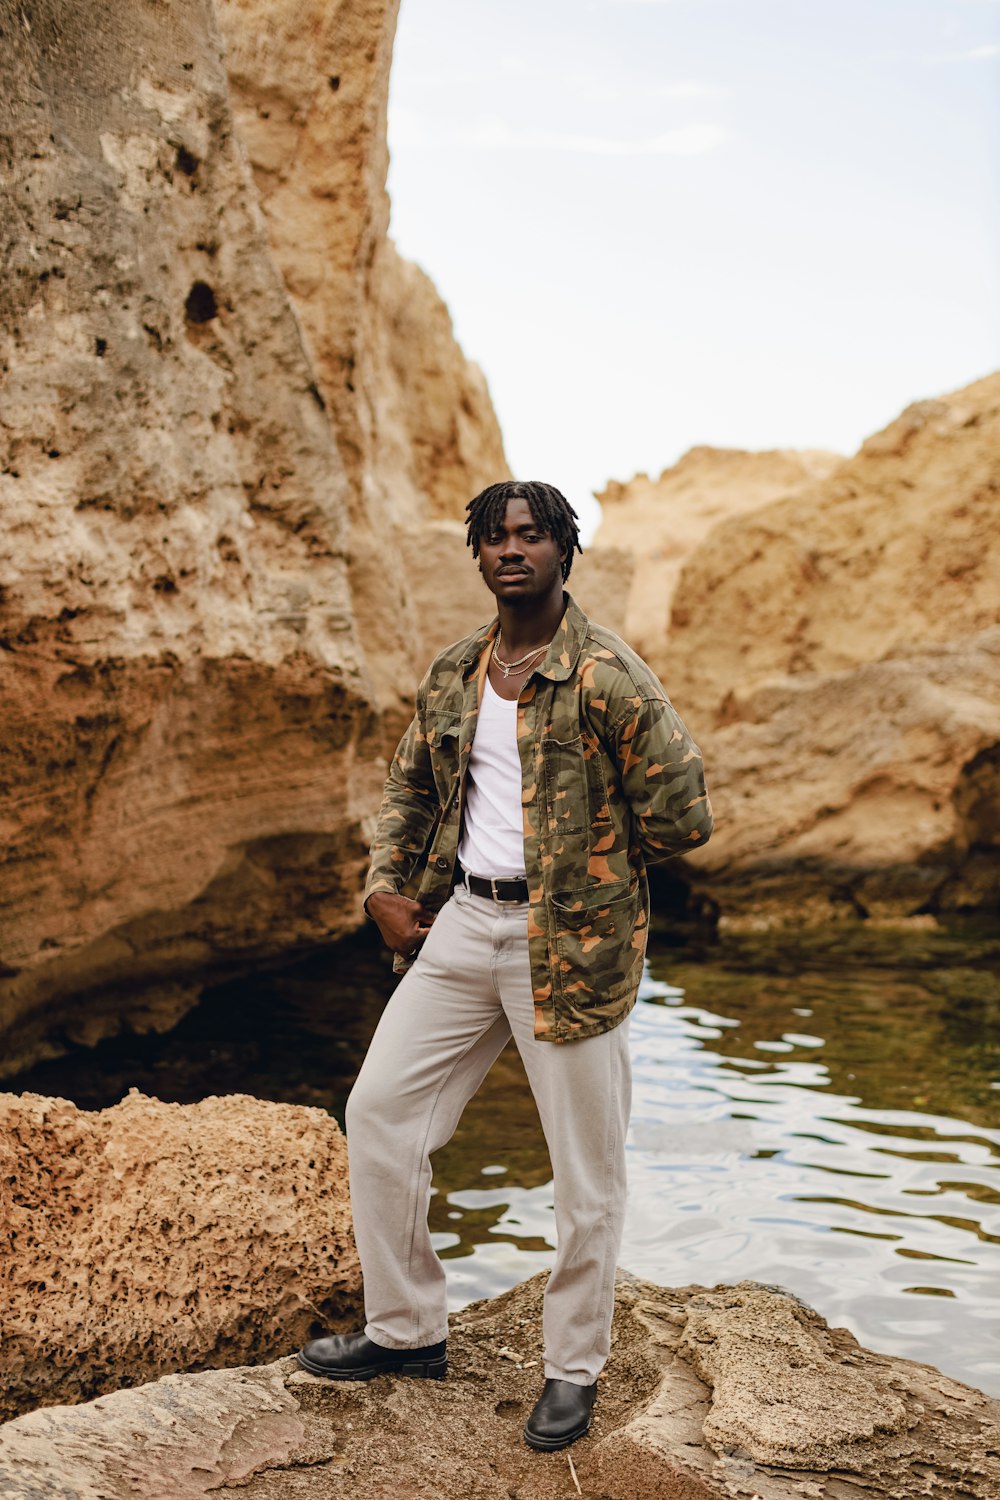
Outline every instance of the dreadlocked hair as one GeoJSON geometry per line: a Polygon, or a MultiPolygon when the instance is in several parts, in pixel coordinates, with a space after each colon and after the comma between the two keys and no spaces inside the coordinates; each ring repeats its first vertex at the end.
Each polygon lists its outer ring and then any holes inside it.
{"type": "Polygon", "coordinates": [[[525,499],[536,524],[550,533],[557,544],[566,548],[562,566],[563,581],[569,577],[575,550],[581,552],[576,512],[560,491],[553,486],[539,481],[505,481],[487,487],[467,505],[467,542],[475,559],[479,558],[481,540],[498,531],[505,517],[508,502],[517,499],[525,499]]]}

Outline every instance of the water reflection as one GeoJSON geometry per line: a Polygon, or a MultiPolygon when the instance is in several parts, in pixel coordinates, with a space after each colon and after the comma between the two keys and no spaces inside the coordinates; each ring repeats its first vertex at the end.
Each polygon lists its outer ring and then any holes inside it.
{"type": "MultiPolygon", "coordinates": [[[[621,1263],[659,1282],[681,1285],[751,1278],[786,1286],[871,1347],[924,1360],[996,1394],[1000,1384],[1000,944],[959,933],[914,938],[857,930],[826,935],[809,951],[794,953],[788,943],[728,944],[699,955],[652,944],[650,969],[631,1023],[635,1103],[629,1141],[630,1203],[621,1263]]],[[[312,961],[217,990],[167,1037],[123,1037],[9,1080],[8,1087],[70,1097],[88,1108],[114,1103],[132,1084],[161,1098],[188,1102],[211,1093],[241,1092],[326,1107],[338,1116],[392,982],[386,958],[362,937],[312,961]]],[[[501,1057],[446,1148],[436,1154],[431,1229],[447,1266],[451,1306],[496,1293],[552,1262],[554,1218],[548,1156],[520,1061],[510,1048],[501,1057]]]]}
{"type": "MultiPolygon", "coordinates": [[[[630,1026],[636,1092],[629,1141],[630,1204],[621,1261],[640,1274],[675,1285],[753,1279],[785,1285],[872,1347],[932,1363],[991,1392],[1000,1393],[1000,1135],[996,1094],[1000,985],[991,971],[917,966],[918,973],[859,963],[833,977],[822,969],[781,975],[679,960],[662,949],[656,951],[630,1026]],[[929,1108],[939,1100],[957,1113],[929,1108]]],[[[474,1166],[457,1140],[438,1156],[435,1226],[451,1220],[452,1237],[440,1243],[456,1307],[476,1292],[476,1276],[455,1270],[466,1258],[481,1261],[492,1292],[541,1264],[536,1238],[554,1235],[550,1182],[469,1192],[452,1186],[474,1166]],[[463,1222],[450,1217],[452,1203],[463,1209],[463,1222]]],[[[517,1119],[516,1090],[509,1074],[488,1080],[467,1121],[478,1145],[495,1142],[500,1118],[517,1119]]],[[[524,1117],[519,1146],[524,1157],[527,1131],[538,1127],[524,1117]]],[[[505,1067],[519,1073],[517,1060],[505,1056],[505,1067]]]]}
{"type": "MultiPolygon", "coordinates": [[[[789,1051],[769,1062],[736,1054],[736,1047],[762,1050],[735,1017],[719,1018],[652,980],[632,1025],[638,1091],[630,1160],[631,1208],[621,1260],[642,1274],[673,1284],[753,1279],[785,1285],[872,1347],[931,1362],[991,1391],[1000,1391],[1000,1130],[939,1114],[865,1107],[866,1078],[852,1094],[837,1092],[828,1063],[816,1055],[823,1038],[782,1030],[778,1035],[789,1051]]],[[[932,1053],[905,1086],[928,1096],[940,1087],[932,1053]]],[[[812,1024],[822,1032],[823,998],[815,994],[812,1024]]],[[[752,1009],[746,1018],[759,1028],[762,1016],[752,1009]]]]}

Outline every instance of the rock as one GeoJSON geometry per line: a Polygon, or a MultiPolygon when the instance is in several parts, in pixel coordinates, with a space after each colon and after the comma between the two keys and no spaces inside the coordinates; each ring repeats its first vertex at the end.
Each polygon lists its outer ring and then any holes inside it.
{"type": "Polygon", "coordinates": [[[812,1311],[775,1287],[767,1297],[751,1282],[694,1297],[689,1304],[680,1350],[712,1391],[712,1406],[702,1430],[717,1453],[738,1447],[755,1462],[820,1469],[849,1466],[859,1443],[907,1431],[908,1409],[895,1391],[877,1379],[868,1379],[852,1362],[837,1359],[826,1329],[816,1325],[812,1311]]]}
{"type": "Polygon", "coordinates": [[[752,688],[733,703],[733,722],[703,735],[717,823],[711,846],[686,862],[693,885],[720,905],[727,922],[907,917],[921,911],[990,908],[1000,899],[1000,626],[961,641],[916,649],[839,673],[802,674],[752,688]]]}
{"type": "Polygon", "coordinates": [[[352,515],[375,526],[383,514],[398,522],[459,514],[475,489],[509,473],[482,371],[466,360],[456,342],[446,306],[424,271],[401,258],[388,238],[386,113],[389,73],[398,4],[393,0],[310,0],[293,8],[284,0],[219,0],[219,20],[226,42],[226,61],[238,134],[246,146],[267,227],[270,245],[308,339],[324,395],[330,404],[356,501],[352,515]]]}
{"type": "Polygon", "coordinates": [[[556,1500],[576,1492],[618,1500],[675,1495],[695,1500],[741,1495],[769,1500],[838,1499],[850,1489],[898,1500],[911,1496],[915,1473],[927,1500],[992,1500],[1000,1483],[1000,1403],[928,1366],[872,1353],[786,1292],[757,1284],[672,1290],[620,1277],[611,1357],[599,1393],[591,1434],[565,1453],[543,1456],[525,1448],[520,1430],[542,1384],[539,1356],[542,1276],[500,1297],[474,1305],[451,1320],[449,1377],[441,1383],[382,1377],[368,1384],[323,1382],[297,1370],[291,1358],[258,1368],[173,1376],[84,1405],[35,1411],[0,1428],[0,1497],[34,1500],[58,1493],[79,1500],[191,1500],[233,1485],[251,1500],[309,1500],[326,1496],[458,1500],[556,1500]]]}
{"type": "Polygon", "coordinates": [[[466,502],[487,484],[509,476],[502,441],[483,375],[456,345],[447,308],[426,274],[401,258],[388,238],[386,110],[396,0],[303,0],[221,0],[219,11],[238,133],[247,146],[271,247],[313,355],[320,390],[330,412],[349,482],[352,599],[357,628],[366,648],[378,705],[387,716],[390,739],[412,712],[412,686],[426,664],[413,656],[420,625],[403,573],[397,533],[438,517],[463,515],[466,502]]]}
{"type": "Polygon", "coordinates": [[[569,585],[574,596],[588,615],[597,622],[606,626],[632,643],[628,636],[626,612],[635,564],[634,556],[624,547],[598,545],[592,542],[574,562],[569,585]]]}
{"type": "Polygon", "coordinates": [[[280,1469],[301,1449],[307,1428],[295,1399],[285,1390],[284,1364],[260,1369],[213,1371],[193,1376],[169,1376],[135,1391],[120,1391],[83,1406],[44,1408],[0,1429],[0,1500],[109,1500],[120,1496],[135,1500],[194,1500],[216,1490],[224,1482],[280,1469]]]}
{"type": "Polygon", "coordinates": [[[624,483],[613,481],[597,496],[603,507],[603,518],[595,539],[596,546],[621,548],[633,554],[635,566],[622,632],[662,677],[667,673],[670,620],[673,594],[684,561],[719,522],[796,493],[815,480],[829,475],[841,461],[837,455],[821,451],[774,450],[756,452],[700,446],[693,448],[655,480],[642,473],[624,483]]]}
{"type": "Polygon", "coordinates": [[[356,1317],[360,1304],[360,1274],[349,1213],[346,1145],[335,1121],[324,1111],[229,1095],[186,1106],[162,1103],[132,1090],[120,1104],[97,1113],[82,1112],[66,1100],[0,1094],[0,1284],[3,1290],[0,1416],[55,1402],[77,1401],[171,1371],[274,1358],[299,1345],[323,1320],[356,1317]]]}
{"type": "Polygon", "coordinates": [[[28,21],[2,0],[0,131],[9,158],[0,189],[5,294],[0,339],[5,388],[0,443],[0,640],[5,710],[0,759],[0,1075],[83,1039],[172,1025],[209,985],[271,955],[331,942],[359,925],[361,883],[388,753],[414,677],[412,616],[394,531],[397,510],[431,515],[502,466],[502,450],[482,378],[454,346],[445,309],[422,274],[402,264],[387,241],[385,99],[396,6],[392,0],[223,6],[238,116],[247,131],[253,171],[234,126],[221,43],[210,0],[147,7],[109,0],[94,17],[61,0],[28,21]]]}
{"type": "Polygon", "coordinates": [[[404,524],[418,516],[464,518],[468,500],[488,485],[511,476],[483,371],[465,358],[455,339],[448,309],[427,274],[400,256],[391,241],[383,241],[374,268],[375,359],[374,472],[395,518],[404,524]]]}
{"type": "Polygon", "coordinates": [[[732,698],[775,678],[842,672],[928,645],[964,640],[1000,621],[1000,372],[939,400],[918,402],[835,471],[792,496],[721,523],[687,560],[674,595],[669,673],[674,693],[703,731],[728,720],[732,698]]]}
{"type": "Polygon", "coordinates": [[[83,1011],[92,1033],[115,1029],[125,1014],[139,1025],[174,1019],[213,968],[224,973],[230,959],[347,931],[357,922],[355,893],[366,855],[361,820],[377,794],[357,748],[371,727],[370,693],[356,636],[345,559],[348,483],[286,293],[268,253],[243,156],[232,131],[219,40],[208,4],[186,0],[166,9],[108,0],[96,25],[72,4],[50,6],[29,26],[5,23],[3,114],[13,153],[3,190],[7,296],[1,332],[6,378],[0,493],[6,523],[0,549],[0,614],[6,711],[0,770],[5,792],[0,918],[0,1019],[5,1069],[15,1069],[83,1011]]]}
{"type": "Polygon", "coordinates": [[[674,597],[666,684],[705,752],[717,821],[712,843],[685,863],[692,882],[731,922],[827,921],[831,916],[901,918],[925,912],[992,908],[1000,896],[1000,470],[1000,374],[938,401],[917,404],[830,475],[790,497],[721,523],[686,561],[674,597]]]}

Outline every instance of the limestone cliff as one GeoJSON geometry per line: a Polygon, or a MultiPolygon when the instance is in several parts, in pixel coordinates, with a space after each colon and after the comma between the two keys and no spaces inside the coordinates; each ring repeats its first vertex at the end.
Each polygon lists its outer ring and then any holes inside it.
{"type": "Polygon", "coordinates": [[[623,483],[612,481],[598,496],[604,514],[594,544],[627,550],[634,556],[634,571],[627,597],[624,634],[661,676],[666,674],[672,596],[684,561],[717,524],[728,517],[752,511],[776,499],[796,493],[814,479],[828,475],[840,461],[836,455],[821,451],[780,450],[755,452],[701,446],[693,448],[655,480],[642,473],[623,483]]]}
{"type": "Polygon", "coordinates": [[[399,512],[431,515],[494,474],[503,456],[482,380],[451,343],[447,315],[424,277],[400,264],[385,240],[385,97],[395,13],[392,0],[295,7],[225,5],[229,53],[254,170],[235,129],[222,45],[211,0],[144,6],[109,0],[96,13],[61,0],[33,6],[0,0],[0,254],[5,292],[0,337],[5,386],[0,416],[0,638],[5,720],[0,747],[4,839],[0,859],[0,1071],[74,1038],[93,1040],[120,1025],[169,1026],[209,982],[274,952],[335,938],[357,924],[359,888],[384,769],[385,720],[413,681],[406,589],[392,531],[399,512]],[[405,387],[406,350],[426,377],[405,387]]]}
{"type": "Polygon", "coordinates": [[[801,489],[799,493],[722,523],[687,561],[673,603],[671,674],[684,700],[702,719],[726,717],[725,701],[769,677],[841,671],[917,646],[963,638],[1000,621],[1000,380],[999,373],[946,397],[915,403],[827,478],[801,489]]]}
{"type": "Polygon", "coordinates": [[[822,918],[836,911],[875,916],[991,906],[1000,896],[1000,379],[996,374],[952,395],[913,406],[825,480],[715,528],[684,566],[674,597],[666,680],[705,750],[718,817],[712,844],[691,863],[726,910],[774,906],[822,918]]]}
{"type": "Polygon", "coordinates": [[[731,723],[701,733],[717,820],[712,849],[690,859],[687,873],[731,916],[821,922],[833,917],[893,918],[931,912],[994,909],[1000,896],[1000,626],[961,640],[916,648],[844,672],[800,674],[746,691],[731,723]]]}
{"type": "Polygon", "coordinates": [[[219,0],[235,119],[250,160],[271,247],[313,356],[318,384],[331,415],[348,480],[351,585],[356,624],[367,653],[379,703],[395,728],[410,709],[413,679],[426,665],[413,650],[420,631],[396,535],[441,516],[461,516],[468,499],[485,485],[508,475],[500,433],[482,374],[456,345],[447,309],[426,274],[401,258],[388,238],[386,111],[389,69],[398,0],[219,0]]]}

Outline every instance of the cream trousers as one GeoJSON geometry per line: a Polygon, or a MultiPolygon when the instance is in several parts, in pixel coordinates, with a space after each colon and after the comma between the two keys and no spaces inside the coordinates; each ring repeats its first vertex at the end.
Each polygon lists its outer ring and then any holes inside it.
{"type": "Polygon", "coordinates": [[[388,1001],[346,1108],[353,1223],[363,1272],[367,1336],[384,1347],[413,1349],[447,1337],[446,1279],[426,1225],[431,1183],[430,1154],[450,1140],[465,1106],[512,1034],[518,1047],[543,1127],[553,1170],[557,1250],[544,1298],[545,1376],[587,1385],[595,1380],[609,1353],[616,1261],[622,1233],[626,1191],[624,1145],[632,1096],[627,1020],[607,1033],[561,1044],[535,1040],[527,939],[527,904],[497,904],[458,887],[437,917],[417,959],[388,1001]]]}

